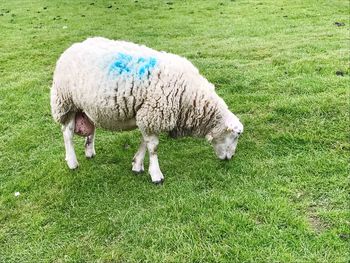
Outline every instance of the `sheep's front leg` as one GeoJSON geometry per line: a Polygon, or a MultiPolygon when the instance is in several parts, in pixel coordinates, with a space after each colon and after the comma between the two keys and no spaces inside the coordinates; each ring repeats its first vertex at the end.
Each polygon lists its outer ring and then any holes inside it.
{"type": "Polygon", "coordinates": [[[95,133],[95,127],[92,132],[92,134],[88,135],[85,140],[85,156],[88,158],[93,158],[96,154],[94,145],[95,133]]]}
{"type": "Polygon", "coordinates": [[[144,160],[145,154],[147,149],[146,142],[142,139],[140,146],[133,159],[132,164],[132,171],[138,173],[140,173],[144,171],[144,160]]]}
{"type": "Polygon", "coordinates": [[[149,152],[150,163],[149,166],[149,171],[153,183],[158,184],[162,183],[164,181],[164,177],[159,167],[157,152],[157,148],[159,143],[159,140],[157,136],[153,135],[144,135],[144,140],[146,143],[147,148],[149,152]]]}
{"type": "Polygon", "coordinates": [[[66,159],[67,164],[70,169],[75,169],[78,167],[78,163],[75,152],[74,147],[73,140],[75,124],[75,116],[73,113],[68,119],[64,125],[62,126],[62,130],[64,139],[66,154],[65,161],[66,159]]]}

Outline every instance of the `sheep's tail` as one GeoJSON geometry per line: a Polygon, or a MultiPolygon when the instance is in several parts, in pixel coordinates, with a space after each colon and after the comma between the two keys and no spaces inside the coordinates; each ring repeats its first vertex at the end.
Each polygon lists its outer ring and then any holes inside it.
{"type": "Polygon", "coordinates": [[[51,89],[51,112],[54,120],[59,123],[63,124],[65,122],[68,115],[71,111],[73,107],[72,106],[71,100],[65,96],[64,95],[58,88],[54,83],[51,89]]]}

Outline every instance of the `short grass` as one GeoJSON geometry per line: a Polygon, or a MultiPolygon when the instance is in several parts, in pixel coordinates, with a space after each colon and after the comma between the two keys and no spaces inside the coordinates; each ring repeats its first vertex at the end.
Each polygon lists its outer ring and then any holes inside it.
{"type": "Polygon", "coordinates": [[[349,148],[349,71],[348,67],[349,45],[349,7],[347,1],[278,0],[246,1],[241,0],[173,1],[77,1],[1,0],[0,5],[0,262],[348,262],[350,237],[348,168],[349,148]],[[210,81],[216,85],[217,91],[245,124],[245,132],[240,140],[236,157],[227,163],[216,159],[210,145],[203,140],[187,138],[178,140],[162,137],[159,152],[161,167],[166,177],[165,185],[159,187],[152,184],[148,175],[136,176],[131,172],[131,160],[141,137],[138,131],[119,133],[98,130],[96,159],[84,159],[82,138],[75,138],[80,168],[72,173],[65,165],[63,143],[59,127],[50,116],[49,93],[55,62],[60,54],[73,43],[96,35],[116,39],[124,39],[182,55],[191,60],[210,81]]]}

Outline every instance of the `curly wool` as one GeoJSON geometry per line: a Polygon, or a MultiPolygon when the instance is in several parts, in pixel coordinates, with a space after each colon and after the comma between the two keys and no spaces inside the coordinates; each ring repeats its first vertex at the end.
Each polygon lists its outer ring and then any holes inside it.
{"type": "Polygon", "coordinates": [[[142,132],[157,134],[161,132],[168,132],[173,136],[183,136],[187,135],[200,136],[205,136],[211,133],[219,133],[224,127],[223,120],[229,112],[225,103],[215,92],[213,85],[207,81],[189,61],[177,55],[156,51],[147,47],[124,41],[114,41],[99,37],[94,37],[73,45],[64,52],[59,59],[56,66],[51,94],[51,103],[52,115],[57,122],[64,123],[69,113],[84,112],[95,125],[110,130],[127,130],[139,127],[142,132]]]}

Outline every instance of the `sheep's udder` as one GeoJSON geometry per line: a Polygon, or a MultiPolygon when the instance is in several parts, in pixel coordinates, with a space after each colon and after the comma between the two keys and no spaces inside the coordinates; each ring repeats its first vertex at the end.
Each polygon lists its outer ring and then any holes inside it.
{"type": "Polygon", "coordinates": [[[84,112],[77,112],[75,118],[75,128],[74,132],[78,135],[86,137],[92,134],[94,130],[94,125],[89,119],[84,112]]]}

